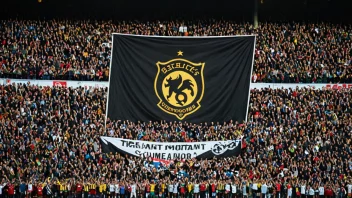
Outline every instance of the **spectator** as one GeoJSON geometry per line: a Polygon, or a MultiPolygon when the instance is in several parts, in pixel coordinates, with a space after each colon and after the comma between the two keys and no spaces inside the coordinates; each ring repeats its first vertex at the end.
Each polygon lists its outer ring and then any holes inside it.
{"type": "Polygon", "coordinates": [[[0,78],[7,78],[73,80],[87,80],[104,81],[108,80],[111,55],[111,33],[118,33],[161,36],[224,36],[256,34],[257,38],[254,67],[252,79],[253,82],[288,83],[352,83],[351,62],[351,26],[326,23],[313,24],[297,23],[260,23],[256,30],[248,23],[240,24],[230,21],[218,21],[214,20],[202,21],[157,21],[145,23],[132,21],[90,21],[50,20],[46,21],[12,20],[2,20],[0,24],[0,61],[2,65],[0,69],[0,78]]]}
{"type": "Polygon", "coordinates": [[[190,192],[203,196],[207,194],[227,197],[252,195],[257,196],[265,192],[272,196],[279,194],[285,196],[313,195],[324,190],[324,195],[346,197],[351,191],[352,162],[350,157],[352,152],[351,135],[351,95],[348,90],[317,90],[310,88],[294,89],[256,89],[251,91],[249,121],[245,123],[228,122],[224,123],[208,123],[193,125],[187,123],[167,122],[135,123],[127,121],[107,121],[107,131],[104,130],[106,98],[107,90],[94,88],[87,90],[80,88],[39,87],[26,84],[17,86],[9,85],[1,87],[0,111],[1,115],[0,134],[0,150],[1,192],[11,196],[13,188],[19,194],[24,191],[20,184],[25,184],[27,193],[31,193],[36,196],[52,194],[56,196],[70,196],[76,194],[97,195],[102,196],[112,192],[119,194],[131,195],[133,185],[136,184],[136,194],[144,196],[148,193],[184,195],[190,192]],[[244,143],[241,155],[237,157],[219,159],[189,160],[176,159],[169,164],[163,164],[159,167],[154,166],[151,159],[145,159],[110,153],[102,153],[98,139],[102,135],[133,139],[163,142],[205,141],[235,139],[242,134],[244,143]]]}

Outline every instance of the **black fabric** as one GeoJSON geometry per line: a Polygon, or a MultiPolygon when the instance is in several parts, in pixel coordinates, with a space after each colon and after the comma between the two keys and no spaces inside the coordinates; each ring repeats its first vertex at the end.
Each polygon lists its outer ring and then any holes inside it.
{"type": "Polygon", "coordinates": [[[250,84],[251,71],[255,40],[255,36],[229,37],[174,37],[140,36],[113,34],[112,64],[111,68],[108,107],[108,117],[114,120],[149,121],[165,120],[170,121],[183,120],[194,123],[216,121],[245,121],[250,84]],[[180,81],[170,96],[162,93],[158,95],[162,90],[171,90],[165,85],[170,83],[164,79],[173,76],[171,80],[181,77],[180,81]],[[163,73],[167,67],[164,63],[173,60],[168,64],[185,64],[185,68],[175,67],[169,72],[163,73]],[[191,79],[191,85],[186,86],[186,79],[191,79]],[[177,102],[177,105],[170,105],[169,100],[177,102]],[[170,107],[160,108],[162,102],[170,107]],[[194,96],[194,101],[187,105],[187,101],[191,101],[194,96]],[[205,64],[200,66],[192,63],[205,64]],[[198,88],[195,92],[195,88],[194,83],[198,88]],[[194,112],[192,108],[198,108],[194,112]],[[194,79],[187,77],[191,75],[194,79]],[[182,52],[182,56],[178,52],[182,52]],[[201,71],[203,67],[203,75],[201,71]]]}
{"type": "Polygon", "coordinates": [[[239,156],[241,153],[241,142],[240,142],[231,150],[227,150],[221,154],[217,155],[213,155],[215,154],[211,151],[207,151],[207,152],[200,155],[195,158],[202,160],[203,159],[211,159],[215,157],[220,158],[224,158],[228,157],[239,156]]]}

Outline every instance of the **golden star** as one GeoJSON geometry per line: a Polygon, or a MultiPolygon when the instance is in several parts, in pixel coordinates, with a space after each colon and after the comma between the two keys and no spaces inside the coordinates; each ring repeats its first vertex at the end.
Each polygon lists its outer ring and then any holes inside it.
{"type": "Polygon", "coordinates": [[[177,51],[178,56],[183,56],[183,52],[179,50],[178,53],[177,51]]]}

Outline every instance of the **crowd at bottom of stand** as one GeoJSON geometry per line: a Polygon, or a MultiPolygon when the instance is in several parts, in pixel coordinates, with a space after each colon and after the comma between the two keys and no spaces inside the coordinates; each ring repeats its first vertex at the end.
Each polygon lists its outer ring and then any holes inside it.
{"type": "Polygon", "coordinates": [[[186,179],[175,180],[171,181],[161,179],[158,181],[152,180],[150,183],[147,179],[143,182],[127,181],[119,181],[103,183],[82,182],[68,181],[70,182],[48,181],[41,183],[29,183],[21,182],[17,184],[11,183],[0,184],[0,198],[29,198],[34,197],[67,198],[328,198],[348,198],[352,197],[352,184],[351,180],[346,186],[339,185],[327,184],[306,185],[306,183],[299,184],[299,182],[280,182],[282,179],[273,180],[268,182],[258,181],[252,182],[236,180],[209,180],[190,182],[186,179]]]}

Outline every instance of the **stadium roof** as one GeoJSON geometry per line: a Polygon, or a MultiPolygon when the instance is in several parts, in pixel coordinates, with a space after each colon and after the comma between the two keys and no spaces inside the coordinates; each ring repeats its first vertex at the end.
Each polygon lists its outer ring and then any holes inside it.
{"type": "MultiPolygon", "coordinates": [[[[136,19],[149,19],[153,18],[162,19],[170,19],[171,16],[182,17],[180,16],[194,17],[198,18],[202,16],[211,17],[222,17],[234,19],[238,21],[249,21],[253,20],[254,0],[218,0],[214,1],[204,0],[179,0],[175,1],[165,0],[155,0],[149,1],[135,0],[133,1],[125,0],[32,0],[10,0],[1,3],[5,7],[0,14],[0,18],[18,17],[23,18],[34,18],[43,17],[50,18],[54,17],[75,18],[97,18],[136,19]]],[[[352,6],[352,0],[256,0],[259,5],[259,21],[270,20],[274,21],[283,20],[337,21],[338,22],[351,20],[351,13],[348,9],[352,6]]]]}

